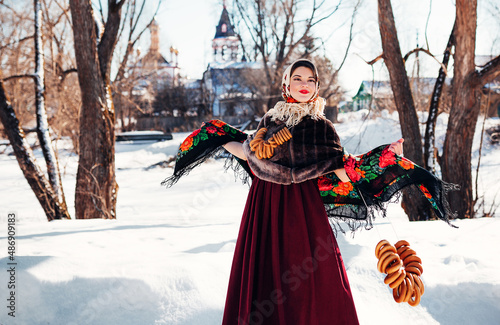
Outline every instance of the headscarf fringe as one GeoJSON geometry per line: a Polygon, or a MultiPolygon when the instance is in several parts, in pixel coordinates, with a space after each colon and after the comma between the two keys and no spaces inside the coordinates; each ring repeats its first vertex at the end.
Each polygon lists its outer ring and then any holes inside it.
{"type": "Polygon", "coordinates": [[[288,103],[284,101],[278,102],[272,109],[267,112],[267,115],[271,117],[271,121],[275,121],[277,120],[284,121],[287,127],[292,127],[297,125],[304,117],[309,115],[312,119],[317,120],[325,118],[324,113],[325,102],[324,98],[318,97],[317,99],[311,102],[303,103],[288,103]]]}

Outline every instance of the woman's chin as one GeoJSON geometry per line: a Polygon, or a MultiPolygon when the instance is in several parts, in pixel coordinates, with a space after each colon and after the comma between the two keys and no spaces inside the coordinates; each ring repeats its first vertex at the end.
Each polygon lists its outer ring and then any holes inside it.
{"type": "Polygon", "coordinates": [[[296,100],[300,103],[305,103],[309,101],[311,97],[310,94],[305,94],[307,95],[295,96],[294,97],[295,101],[296,100]]]}

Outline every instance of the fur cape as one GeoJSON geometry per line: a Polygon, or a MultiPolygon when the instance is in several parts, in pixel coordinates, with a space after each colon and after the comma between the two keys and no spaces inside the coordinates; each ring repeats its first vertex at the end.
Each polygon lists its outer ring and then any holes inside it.
{"type": "MultiPolygon", "coordinates": [[[[286,185],[303,182],[329,173],[344,167],[343,158],[343,149],[332,122],[324,118],[315,120],[307,116],[297,125],[288,129],[293,136],[290,140],[275,148],[273,157],[266,159],[258,159],[251,150],[249,143],[254,138],[252,134],[243,144],[243,148],[248,164],[255,175],[261,179],[272,182],[286,185]]],[[[264,127],[268,129],[264,140],[268,140],[277,132],[286,127],[285,123],[279,120],[272,121],[272,117],[266,114],[261,121],[257,129],[264,127]]]]}

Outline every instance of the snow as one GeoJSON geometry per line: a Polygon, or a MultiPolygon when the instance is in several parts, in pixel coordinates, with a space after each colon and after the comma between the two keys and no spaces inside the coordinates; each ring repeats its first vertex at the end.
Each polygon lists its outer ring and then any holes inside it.
{"type": "MultiPolygon", "coordinates": [[[[24,178],[14,157],[6,154],[0,155],[0,225],[0,324],[148,324],[213,325],[221,323],[229,274],[241,216],[249,187],[236,182],[232,174],[222,172],[222,161],[210,160],[169,189],[162,188],[159,183],[173,171],[169,168],[146,168],[175,154],[177,147],[188,133],[176,133],[171,141],[134,144],[120,143],[116,145],[117,180],[119,184],[117,220],[76,220],[47,222],[42,210],[24,178]],[[7,215],[16,213],[15,278],[16,318],[8,316],[9,281],[7,235],[7,215]]],[[[441,221],[409,222],[398,204],[393,204],[386,219],[379,218],[372,230],[337,236],[344,260],[361,324],[500,324],[500,247],[498,240],[500,225],[498,217],[453,221],[458,230],[441,221]],[[418,307],[394,303],[391,291],[376,268],[375,245],[384,238],[394,243],[400,239],[407,239],[423,260],[425,292],[418,307]]],[[[362,115],[368,112],[342,114],[336,128],[349,152],[360,153],[378,145],[400,138],[397,113],[384,112],[379,118],[363,120],[362,115]]],[[[500,148],[484,142],[481,162],[479,191],[483,193],[485,188],[498,189],[499,176],[500,148]]],[[[67,151],[59,153],[67,202],[74,217],[74,189],[78,158],[67,151]]],[[[441,115],[437,125],[437,144],[442,143],[447,116],[441,115]]],[[[479,135],[476,135],[473,160],[474,170],[479,146],[479,135]]],[[[485,198],[486,207],[492,204],[496,193],[494,189],[485,198]]],[[[498,123],[498,119],[488,119],[487,124],[498,123]]],[[[35,151],[37,158],[42,159],[41,151],[35,151]]]]}

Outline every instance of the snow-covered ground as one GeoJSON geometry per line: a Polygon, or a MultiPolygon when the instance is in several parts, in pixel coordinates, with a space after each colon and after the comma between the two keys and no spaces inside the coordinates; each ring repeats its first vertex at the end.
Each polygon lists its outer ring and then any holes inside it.
{"type": "MultiPolygon", "coordinates": [[[[116,149],[117,180],[120,186],[116,220],[77,220],[48,222],[13,157],[0,154],[0,324],[164,324],[215,325],[221,322],[232,257],[240,221],[249,186],[235,182],[232,173],[222,173],[222,162],[212,160],[195,170],[172,188],[162,188],[159,183],[173,171],[168,168],[144,169],[173,155],[186,133],[174,134],[174,140],[154,143],[118,143],[116,149]],[[15,213],[15,274],[11,279],[7,241],[8,213],[15,213]],[[11,295],[9,291],[15,291],[15,318],[8,315],[11,295]],[[14,290],[8,289],[9,282],[16,285],[14,290]]],[[[500,324],[500,223],[498,217],[470,220],[456,220],[457,230],[440,221],[422,222],[408,222],[400,206],[394,203],[387,219],[378,219],[373,230],[337,236],[343,255],[361,324],[500,324]],[[394,303],[390,289],[383,282],[383,275],[376,271],[375,244],[384,237],[394,243],[399,239],[407,239],[423,261],[426,290],[419,307],[394,303]]],[[[396,115],[385,113],[379,118],[362,122],[362,112],[341,115],[342,123],[335,126],[349,152],[360,153],[378,145],[398,139],[401,135],[396,115]]],[[[485,196],[486,206],[491,205],[499,188],[500,148],[484,143],[481,163],[479,192],[489,189],[485,196]]],[[[64,149],[60,154],[60,163],[64,173],[64,187],[72,215],[77,158],[64,149]]],[[[443,141],[446,117],[441,116],[438,122],[438,145],[443,141]]],[[[479,134],[475,141],[473,165],[477,163],[479,134]]],[[[498,119],[491,119],[488,124],[498,123],[498,119]]]]}

